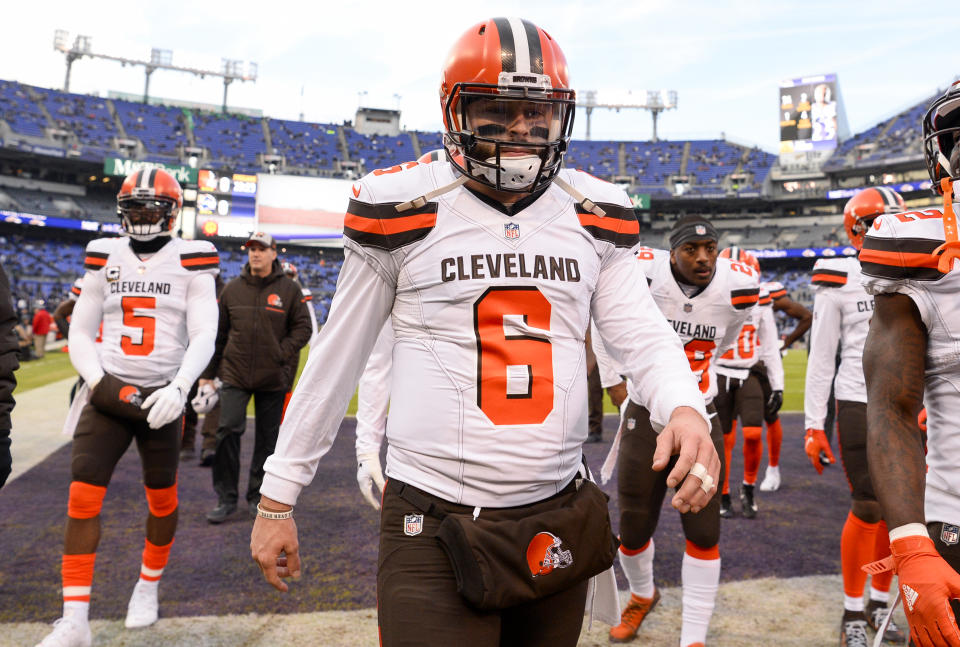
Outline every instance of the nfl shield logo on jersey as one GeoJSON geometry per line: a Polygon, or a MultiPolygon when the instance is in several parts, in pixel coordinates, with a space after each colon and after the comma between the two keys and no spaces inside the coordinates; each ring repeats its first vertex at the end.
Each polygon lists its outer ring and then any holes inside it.
{"type": "Polygon", "coordinates": [[[505,223],[504,226],[504,235],[506,239],[517,239],[520,237],[519,224],[515,223],[505,223]]]}
{"type": "Polygon", "coordinates": [[[408,536],[415,536],[421,534],[423,527],[423,514],[408,514],[404,516],[404,534],[408,536]]]}
{"type": "Polygon", "coordinates": [[[691,303],[685,303],[683,306],[683,311],[686,313],[691,313],[693,309],[693,307],[691,303]]]}
{"type": "Polygon", "coordinates": [[[956,545],[960,540],[960,528],[956,525],[943,524],[941,534],[941,541],[947,545],[956,545]]]}

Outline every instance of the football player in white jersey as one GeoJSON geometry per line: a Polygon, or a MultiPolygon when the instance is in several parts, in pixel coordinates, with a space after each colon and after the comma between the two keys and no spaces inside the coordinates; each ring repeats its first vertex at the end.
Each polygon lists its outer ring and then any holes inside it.
{"type": "MultiPolygon", "coordinates": [[[[863,349],[874,308],[874,301],[861,284],[861,266],[855,257],[819,259],[812,270],[812,283],[816,292],[805,386],[805,450],[813,466],[822,474],[821,451],[833,462],[834,458],[824,431],[827,403],[833,381],[837,403],[838,437],[844,470],[851,488],[852,502],[841,536],[841,562],[844,592],[844,609],[840,637],[840,645],[865,645],[867,624],[875,629],[886,615],[890,583],[889,574],[880,574],[872,579],[869,605],[864,609],[863,596],[867,575],[861,567],[889,554],[882,514],[869,473],[866,444],[866,410],[867,396],[862,363],[863,349]],[[842,359],[834,378],[838,345],[842,359]]],[[[902,211],[903,200],[896,192],[884,187],[865,189],[849,200],[844,210],[844,221],[850,243],[859,250],[862,246],[864,233],[878,215],[902,211]]],[[[903,633],[894,626],[888,627],[885,637],[888,641],[904,643],[903,633]]]]}
{"type": "Polygon", "coordinates": [[[606,503],[570,509],[569,504],[598,490],[582,476],[582,446],[588,433],[584,338],[592,315],[607,346],[635,384],[633,396],[646,405],[661,432],[653,469],[664,470],[673,454],[681,455],[667,482],[680,488],[672,503],[684,512],[702,510],[714,495],[721,462],[710,439],[704,405],[676,335],[657,310],[630,250],[638,241],[639,228],[628,197],[621,189],[583,173],[562,169],[575,104],[562,51],[550,35],[525,19],[495,18],[472,26],[454,46],[444,67],[441,87],[448,160],[424,164],[412,162],[373,172],[354,185],[345,220],[345,256],[330,316],[315,345],[290,404],[275,453],[267,460],[260,509],[251,538],[252,555],[273,587],[288,590],[282,578],[300,576],[301,565],[291,508],[331,445],[356,384],[386,319],[391,317],[395,335],[385,488],[382,498],[377,616],[383,646],[419,643],[468,645],[577,644],[589,576],[613,564],[606,503]],[[470,547],[503,551],[507,557],[478,564],[470,547]],[[551,518],[550,532],[530,532],[533,519],[551,518]],[[445,553],[437,537],[466,551],[445,553]],[[571,533],[590,538],[575,551],[571,533]],[[461,581],[450,560],[470,576],[461,581]]]}
{"type": "Polygon", "coordinates": [[[140,454],[149,513],[140,575],[129,603],[125,626],[130,628],[150,626],[158,617],[158,584],[170,553],[177,522],[177,471],[185,397],[213,353],[218,317],[213,276],[220,270],[217,250],[207,241],[185,241],[171,235],[183,199],[178,181],[162,169],[136,171],[125,179],[118,195],[118,210],[125,237],[93,239],[86,248],[84,285],[72,315],[69,338],[70,359],[89,389],[89,402],[83,407],[74,431],[69,496],[62,568],[64,614],[40,646],[83,647],[91,645],[88,613],[99,534],[102,502],[114,468],[133,440],[140,454]],[[95,342],[102,322],[102,342],[95,342]]]}
{"type": "Polygon", "coordinates": [[[875,310],[865,348],[864,361],[868,393],[868,456],[877,496],[888,524],[892,566],[896,574],[913,643],[920,647],[960,647],[960,630],[957,625],[960,593],[960,434],[957,423],[960,412],[960,253],[955,186],[960,176],[960,84],[955,83],[931,105],[923,119],[925,159],[936,192],[944,197],[944,208],[880,216],[867,233],[860,256],[865,289],[875,296],[875,310]],[[917,424],[917,414],[925,404],[927,416],[926,456],[917,424]]]}
{"type": "MultiPolygon", "coordinates": [[[[723,453],[723,434],[712,403],[717,392],[715,364],[719,352],[735,343],[738,334],[759,299],[758,275],[746,264],[718,257],[718,231],[699,215],[681,218],[670,233],[671,252],[640,247],[636,252],[644,283],[648,283],[655,303],[682,340],[691,371],[697,378],[705,406],[712,417],[711,438],[718,453],[723,453]]],[[[631,589],[631,598],[621,615],[621,623],[610,630],[611,642],[631,642],[644,619],[661,597],[653,582],[654,535],[666,490],[670,485],[662,475],[644,468],[650,464],[658,439],[648,410],[633,399],[633,384],[629,385],[631,397],[623,413],[620,428],[602,472],[606,479],[615,458],[618,472],[618,501],[620,509],[620,563],[631,589]]],[[[719,491],[701,511],[681,512],[686,544],[682,567],[683,613],[680,647],[704,644],[719,584],[720,564],[719,546],[719,491]]]]}
{"type": "MultiPolygon", "coordinates": [[[[766,411],[776,413],[782,403],[784,376],[780,346],[769,293],[761,283],[758,303],[741,329],[734,344],[717,359],[718,391],[715,403],[724,437],[725,464],[727,468],[721,495],[721,517],[733,517],[733,512],[729,492],[729,469],[736,440],[735,425],[738,414],[742,425],[743,433],[744,473],[740,495],[742,511],[745,518],[754,518],[758,510],[755,495],[755,487],[762,455],[762,427],[766,411]],[[765,401],[761,378],[761,374],[772,387],[770,395],[765,401]]],[[[760,276],[760,264],[753,254],[734,246],[723,250],[720,256],[750,266],[760,276]]]]}

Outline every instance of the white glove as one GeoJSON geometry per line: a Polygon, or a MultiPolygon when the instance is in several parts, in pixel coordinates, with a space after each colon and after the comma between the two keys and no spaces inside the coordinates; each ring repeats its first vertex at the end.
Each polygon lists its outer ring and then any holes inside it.
{"type": "Polygon", "coordinates": [[[357,479],[362,495],[376,511],[380,509],[380,503],[373,490],[374,485],[382,493],[384,485],[384,477],[381,468],[379,454],[366,454],[357,456],[358,462],[357,479]]]}
{"type": "Polygon", "coordinates": [[[158,429],[172,422],[182,415],[186,400],[186,396],[189,390],[189,385],[184,386],[179,378],[175,378],[170,384],[153,392],[141,405],[141,409],[150,409],[147,418],[148,426],[152,429],[158,429]]]}
{"type": "Polygon", "coordinates": [[[199,414],[206,414],[213,410],[219,399],[219,390],[221,383],[218,378],[211,384],[206,384],[200,387],[195,398],[191,401],[191,405],[194,411],[199,414]]]}

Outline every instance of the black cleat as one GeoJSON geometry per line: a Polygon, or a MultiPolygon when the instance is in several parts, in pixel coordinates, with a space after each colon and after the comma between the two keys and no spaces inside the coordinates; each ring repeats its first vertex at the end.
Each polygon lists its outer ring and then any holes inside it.
{"type": "Polygon", "coordinates": [[[215,450],[203,449],[201,452],[201,456],[199,466],[204,467],[210,467],[213,465],[215,454],[215,450]]]}
{"type": "Polygon", "coordinates": [[[756,517],[758,509],[755,498],[755,486],[753,485],[743,484],[740,493],[740,499],[744,517],[750,519],[752,519],[756,517]]]}
{"type": "MultiPolygon", "coordinates": [[[[877,632],[888,614],[890,609],[884,604],[871,600],[867,607],[866,614],[866,622],[874,632],[877,632]]],[[[882,639],[884,643],[901,645],[906,643],[906,637],[903,631],[891,619],[887,626],[882,639]]]]}
{"type": "Polygon", "coordinates": [[[730,518],[734,517],[734,511],[733,511],[731,499],[729,494],[722,494],[721,497],[720,509],[720,513],[719,513],[722,518],[730,518]]]}
{"type": "Polygon", "coordinates": [[[223,522],[236,511],[237,507],[236,503],[231,504],[225,503],[219,503],[216,507],[205,516],[210,524],[219,524],[223,522]]]}
{"type": "Polygon", "coordinates": [[[856,613],[846,612],[841,624],[840,642],[839,640],[840,647],[870,647],[870,643],[867,635],[867,624],[865,616],[862,612],[856,613]]]}

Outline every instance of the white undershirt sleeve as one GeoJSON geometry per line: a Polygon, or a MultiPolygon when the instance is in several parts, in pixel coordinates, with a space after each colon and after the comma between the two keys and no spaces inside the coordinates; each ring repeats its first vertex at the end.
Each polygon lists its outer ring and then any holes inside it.
{"type": "Polygon", "coordinates": [[[392,356],[394,337],[392,324],[388,320],[383,327],[358,384],[358,401],[356,419],[356,450],[357,456],[372,454],[379,454],[386,427],[387,414],[389,408],[392,372],[392,356]]]}
{"type": "Polygon", "coordinates": [[[275,453],[266,460],[261,493],[279,502],[294,506],[300,492],[314,477],[320,458],[329,451],[369,355],[393,306],[397,282],[387,277],[383,263],[377,264],[377,260],[347,246],[328,320],[315,341],[297,386],[294,391],[279,432],[275,453]]]}
{"type": "Polygon", "coordinates": [[[84,277],[83,290],[72,313],[68,339],[70,360],[76,370],[90,388],[97,384],[104,374],[97,350],[96,339],[102,319],[104,291],[104,271],[90,272],[88,271],[84,277]]]}
{"type": "Polygon", "coordinates": [[[650,411],[652,426],[658,431],[666,425],[675,409],[682,406],[692,407],[702,416],[709,430],[710,423],[696,379],[691,371],[680,340],[657,306],[649,290],[646,277],[634,256],[626,251],[617,250],[605,259],[592,300],[592,312],[596,327],[613,361],[629,380],[630,398],[650,411]]]}
{"type": "Polygon", "coordinates": [[[189,343],[182,360],[181,366],[174,379],[190,388],[206,367],[214,351],[218,327],[219,309],[217,302],[214,277],[207,272],[193,277],[187,287],[186,302],[186,321],[189,343]]]}
{"type": "Polygon", "coordinates": [[[772,390],[784,390],[784,373],[783,364],[778,342],[779,338],[772,307],[765,306],[762,311],[760,322],[759,338],[760,348],[760,359],[763,361],[772,390]]]}
{"type": "Polygon", "coordinates": [[[813,321],[810,332],[810,349],[808,358],[805,382],[804,410],[805,414],[805,429],[823,429],[831,385],[834,379],[836,368],[836,355],[841,333],[842,317],[840,305],[831,290],[835,288],[823,288],[817,293],[814,303],[813,321]]]}
{"type": "Polygon", "coordinates": [[[621,383],[623,378],[608,353],[594,322],[591,319],[591,344],[597,363],[600,376],[601,387],[605,389],[621,383]]]}

